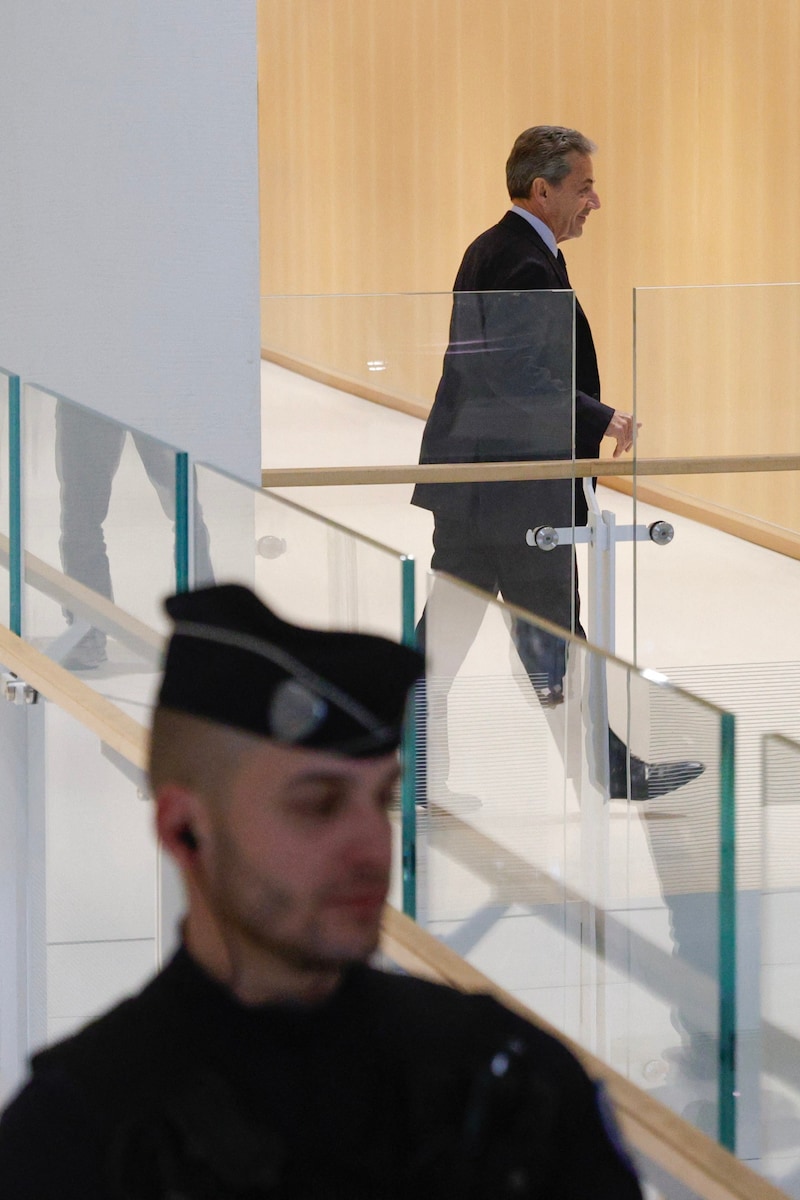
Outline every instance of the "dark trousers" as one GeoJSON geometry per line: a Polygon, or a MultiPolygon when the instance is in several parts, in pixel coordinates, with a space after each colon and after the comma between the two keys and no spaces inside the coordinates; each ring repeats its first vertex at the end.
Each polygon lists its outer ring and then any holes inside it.
{"type": "MultiPolygon", "coordinates": [[[[502,537],[504,530],[493,521],[493,507],[482,506],[474,521],[435,516],[433,569],[453,576],[492,596],[502,595],[504,601],[585,637],[581,624],[577,569],[573,546],[561,546],[547,552],[525,544],[525,529],[516,521],[511,530],[517,537],[502,537]]],[[[515,618],[511,624],[512,639],[525,669],[535,685],[560,690],[566,668],[566,640],[515,618]]],[[[483,614],[478,605],[471,606],[471,617],[466,603],[461,614],[462,647],[449,657],[449,665],[454,676],[463,662],[477,633],[483,614]]],[[[427,616],[424,611],[417,630],[420,647],[424,648],[427,616]]],[[[435,604],[436,582],[431,602],[435,604]]]]}
{"type": "MultiPolygon", "coordinates": [[[[493,596],[502,595],[503,600],[586,638],[580,622],[580,603],[574,547],[562,545],[548,552],[527,546],[524,532],[535,522],[525,522],[515,515],[504,520],[495,503],[480,505],[470,522],[435,515],[433,567],[493,596]]],[[[427,793],[427,722],[445,723],[447,680],[452,682],[468,653],[485,614],[485,603],[465,592],[454,605],[452,592],[446,603],[447,632],[446,677],[434,696],[427,686],[418,689],[416,713],[418,757],[417,788],[420,799],[427,793]]],[[[538,699],[548,707],[561,701],[567,661],[567,640],[513,616],[510,624],[511,638],[538,699]]],[[[611,770],[624,771],[628,747],[612,729],[608,731],[611,770]]],[[[445,782],[449,766],[445,737],[438,759],[437,782],[445,782]]],[[[417,627],[418,646],[424,651],[427,636],[428,605],[417,627]]],[[[435,613],[438,593],[446,584],[435,579],[429,605],[435,613]]]]}

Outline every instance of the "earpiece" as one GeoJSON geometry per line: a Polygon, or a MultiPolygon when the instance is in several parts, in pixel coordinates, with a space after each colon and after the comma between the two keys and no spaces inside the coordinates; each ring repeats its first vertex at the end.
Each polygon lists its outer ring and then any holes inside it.
{"type": "Polygon", "coordinates": [[[197,838],[193,830],[190,826],[185,826],[178,835],[178,840],[184,844],[188,848],[193,851],[198,850],[198,843],[197,838]]]}

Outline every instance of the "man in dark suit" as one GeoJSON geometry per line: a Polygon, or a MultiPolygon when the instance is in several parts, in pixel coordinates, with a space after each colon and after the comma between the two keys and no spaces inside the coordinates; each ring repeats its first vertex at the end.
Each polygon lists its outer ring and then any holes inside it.
{"type": "MultiPolygon", "coordinates": [[[[595,187],[591,155],[597,147],[577,130],[539,125],[518,136],[505,167],[512,210],[468,247],[456,278],[449,342],[439,387],[422,439],[420,462],[469,462],[572,458],[597,458],[603,436],[616,439],[615,457],[632,448],[633,416],[602,404],[596,354],[588,321],[572,291],[559,242],[581,236],[587,218],[601,205],[595,187]]],[[[537,525],[567,526],[586,524],[587,510],[581,479],[500,483],[418,484],[411,502],[434,512],[434,570],[445,572],[582,636],[574,549],[562,545],[547,553],[526,547],[526,530],[537,525]]],[[[549,708],[562,702],[566,658],[564,640],[517,623],[514,640],[540,701],[549,708]]],[[[699,764],[646,764],[632,757],[630,765],[634,798],[648,799],[677,787],[700,772],[699,764]]],[[[628,760],[623,742],[610,734],[612,796],[627,794],[628,760]]],[[[479,606],[461,625],[462,662],[482,617],[479,606]]]]}

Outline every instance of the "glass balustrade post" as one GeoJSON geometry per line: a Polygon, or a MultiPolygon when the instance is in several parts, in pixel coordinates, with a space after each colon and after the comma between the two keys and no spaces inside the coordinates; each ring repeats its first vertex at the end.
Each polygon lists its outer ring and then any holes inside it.
{"type": "MultiPolygon", "coordinates": [[[[404,913],[415,920],[417,911],[416,880],[416,832],[417,710],[419,699],[417,691],[411,690],[402,747],[401,821],[402,905],[404,913]]],[[[415,625],[415,566],[413,558],[402,558],[401,569],[402,609],[402,640],[405,645],[414,646],[416,642],[415,625]]]]}
{"type": "Polygon", "coordinates": [[[736,1041],[737,1035],[736,974],[737,958],[736,891],[735,774],[734,750],[735,744],[735,717],[725,712],[721,717],[720,792],[720,810],[719,953],[719,1046],[720,1058],[719,1081],[719,1124],[718,1141],[733,1153],[736,1149],[737,1053],[736,1041]]]}
{"type": "Polygon", "coordinates": [[[190,527],[189,500],[189,468],[188,453],[178,451],[175,455],[175,582],[176,592],[186,592],[189,588],[189,531],[190,527]]]}

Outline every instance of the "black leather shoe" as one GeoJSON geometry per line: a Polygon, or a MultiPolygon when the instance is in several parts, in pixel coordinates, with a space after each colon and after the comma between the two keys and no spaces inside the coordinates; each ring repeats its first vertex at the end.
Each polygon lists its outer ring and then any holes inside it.
{"type": "Polygon", "coordinates": [[[611,764],[610,777],[610,799],[630,799],[637,802],[655,799],[678,789],[698,778],[705,770],[705,764],[697,761],[676,761],[650,764],[632,754],[630,758],[630,798],[628,792],[627,766],[625,756],[611,764]]]}

